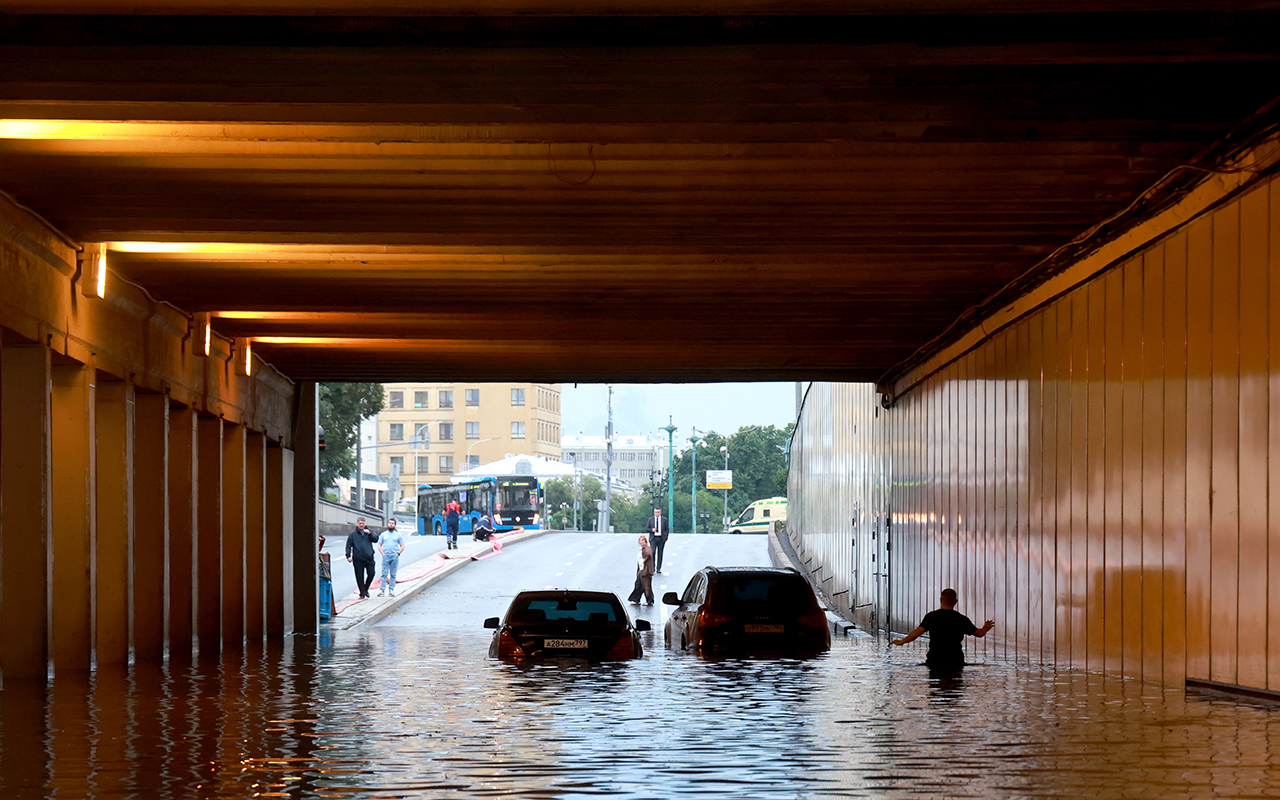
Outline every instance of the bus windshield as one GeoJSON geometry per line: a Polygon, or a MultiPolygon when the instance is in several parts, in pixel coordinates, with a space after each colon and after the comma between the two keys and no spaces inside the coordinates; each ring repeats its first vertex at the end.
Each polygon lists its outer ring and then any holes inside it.
{"type": "Polygon", "coordinates": [[[500,504],[499,508],[507,512],[536,510],[537,498],[537,487],[535,482],[513,481],[501,481],[498,490],[497,500],[500,504]]]}

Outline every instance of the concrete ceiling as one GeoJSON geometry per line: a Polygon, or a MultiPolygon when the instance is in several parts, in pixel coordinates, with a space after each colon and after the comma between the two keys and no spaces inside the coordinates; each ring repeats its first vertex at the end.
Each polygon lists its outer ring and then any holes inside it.
{"type": "Polygon", "coordinates": [[[464,9],[446,4],[391,2],[355,16],[348,3],[279,2],[242,17],[243,3],[62,2],[60,15],[0,2],[0,65],[0,187],[79,242],[111,242],[111,270],[186,311],[213,311],[216,332],[255,340],[255,352],[294,378],[380,380],[672,381],[881,378],[931,346],[964,314],[1019,278],[1022,287],[1051,274],[1087,244],[1061,251],[1074,237],[1123,209],[1140,216],[1176,196],[1195,174],[1179,172],[1138,204],[1133,202],[1178,164],[1210,164],[1236,142],[1280,119],[1272,102],[1280,90],[1280,2],[971,3],[637,4],[496,2],[464,9]]]}

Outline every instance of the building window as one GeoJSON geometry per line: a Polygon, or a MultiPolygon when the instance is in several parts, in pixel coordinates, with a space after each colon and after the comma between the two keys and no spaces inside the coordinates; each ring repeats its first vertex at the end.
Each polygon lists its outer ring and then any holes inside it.
{"type": "Polygon", "coordinates": [[[391,423],[389,426],[389,441],[404,441],[404,427],[403,423],[391,423]]]}
{"type": "Polygon", "coordinates": [[[440,473],[445,474],[453,474],[453,456],[440,456],[439,459],[440,473]]]}
{"type": "Polygon", "coordinates": [[[402,409],[404,406],[404,395],[403,391],[389,391],[388,408],[393,409],[402,409]]]}
{"type": "Polygon", "coordinates": [[[480,439],[479,426],[479,422],[466,422],[465,435],[467,439],[480,439]]]}
{"type": "Polygon", "coordinates": [[[414,430],[415,446],[420,445],[429,449],[430,443],[429,423],[421,423],[416,425],[414,430]]]}
{"type": "Polygon", "coordinates": [[[430,456],[416,456],[416,468],[417,472],[430,472],[431,469],[430,456]]]}
{"type": "Polygon", "coordinates": [[[480,402],[479,399],[480,393],[480,389],[465,389],[465,401],[467,406],[479,406],[480,402]]]}
{"type": "Polygon", "coordinates": [[[511,406],[525,406],[525,389],[521,388],[513,388],[511,391],[511,406]]]}
{"type": "Polygon", "coordinates": [[[467,465],[468,469],[473,468],[480,466],[480,457],[477,455],[471,455],[467,457],[467,465]]]}
{"type": "Polygon", "coordinates": [[[525,438],[525,422],[519,421],[513,421],[511,424],[511,438],[516,439],[521,439],[525,438]]]}
{"type": "Polygon", "coordinates": [[[398,468],[400,472],[403,472],[404,461],[403,456],[390,456],[389,461],[393,472],[398,468]]]}
{"type": "Polygon", "coordinates": [[[439,425],[439,441],[453,441],[453,422],[441,422],[439,425]]]}
{"type": "Polygon", "coordinates": [[[439,400],[438,407],[442,409],[453,408],[453,390],[441,390],[439,393],[439,400]]]}
{"type": "Polygon", "coordinates": [[[429,391],[414,391],[414,408],[428,408],[428,403],[429,391]]]}

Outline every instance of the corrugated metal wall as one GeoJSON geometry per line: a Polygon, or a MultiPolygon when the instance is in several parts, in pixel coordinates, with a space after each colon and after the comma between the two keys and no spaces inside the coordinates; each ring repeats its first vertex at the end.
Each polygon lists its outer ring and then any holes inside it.
{"type": "Polygon", "coordinates": [[[1268,464],[1280,461],[1280,184],[1273,179],[1191,222],[1138,254],[1011,325],[882,410],[870,386],[814,384],[808,394],[793,445],[790,526],[793,539],[831,595],[852,586],[836,599],[864,625],[873,608],[898,631],[911,630],[947,585],[961,593],[961,610],[976,620],[994,617],[1000,634],[973,644],[1029,659],[1111,671],[1173,684],[1192,678],[1280,690],[1280,468],[1272,476],[1268,464]],[[876,515],[892,510],[891,590],[888,598],[871,579],[876,515]]]}

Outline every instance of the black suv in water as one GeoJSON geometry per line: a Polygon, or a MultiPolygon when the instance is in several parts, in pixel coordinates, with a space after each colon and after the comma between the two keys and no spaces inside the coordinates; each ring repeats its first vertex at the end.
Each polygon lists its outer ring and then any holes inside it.
{"type": "Polygon", "coordinates": [[[673,592],[664,594],[663,603],[675,607],[664,629],[667,646],[704,651],[724,651],[739,654],[766,653],[812,653],[830,649],[830,635],[825,615],[808,580],[796,570],[752,567],[708,567],[696,573],[680,597],[673,592]]]}

